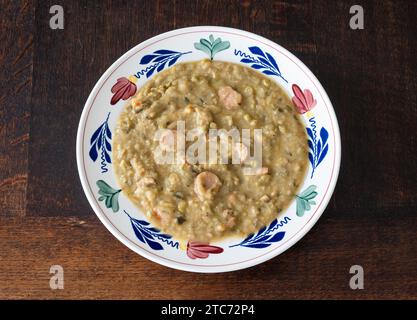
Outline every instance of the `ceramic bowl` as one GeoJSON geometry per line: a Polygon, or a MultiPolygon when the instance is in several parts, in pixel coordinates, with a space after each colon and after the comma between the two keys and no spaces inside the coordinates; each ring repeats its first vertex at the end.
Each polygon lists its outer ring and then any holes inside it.
{"type": "Polygon", "coordinates": [[[341,150],[340,137],[337,120],[331,103],[325,91],[317,79],[307,67],[291,53],[276,43],[255,34],[240,30],[222,27],[202,26],[180,29],[161,34],[139,44],[127,52],[109,67],[96,84],[89,96],[81,116],[77,138],[77,164],[82,185],[89,202],[99,219],[114,236],[133,251],[150,260],[169,267],[194,272],[223,272],[241,269],[256,265],[277,256],[295,244],[313,227],[327,206],[335,186],[340,166],[341,150]],[[206,58],[232,62],[256,69],[283,87],[292,99],[294,107],[302,116],[309,141],[309,169],[297,195],[287,209],[279,214],[276,220],[248,237],[226,239],[215,243],[205,244],[179,240],[161,231],[121,192],[112,165],[112,137],[118,117],[127,102],[151,77],[177,63],[201,60],[206,58]]]}

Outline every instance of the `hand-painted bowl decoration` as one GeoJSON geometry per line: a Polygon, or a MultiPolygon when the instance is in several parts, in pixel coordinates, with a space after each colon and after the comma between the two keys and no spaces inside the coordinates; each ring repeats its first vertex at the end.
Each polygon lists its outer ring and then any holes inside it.
{"type": "Polygon", "coordinates": [[[126,53],[105,72],[93,89],[85,105],[79,125],[77,139],[77,161],[80,178],[86,195],[97,216],[112,234],[129,248],[150,260],[172,268],[196,272],[222,272],[242,269],[261,263],[274,257],[291,247],[307,233],[320,217],[329,201],[335,186],[340,166],[341,146],[338,125],[332,105],[325,91],[316,78],[304,64],[284,48],[264,38],[248,32],[229,28],[204,26],[180,29],[159,35],[138,45],[126,53]],[[206,58],[237,63],[256,69],[281,85],[292,99],[295,108],[302,115],[308,137],[309,155],[309,169],[300,190],[289,207],[269,225],[242,239],[231,238],[215,243],[204,243],[193,241],[180,241],[156,228],[136,206],[120,190],[112,166],[112,136],[118,117],[125,104],[149,78],[177,63],[201,60],[206,58]]]}

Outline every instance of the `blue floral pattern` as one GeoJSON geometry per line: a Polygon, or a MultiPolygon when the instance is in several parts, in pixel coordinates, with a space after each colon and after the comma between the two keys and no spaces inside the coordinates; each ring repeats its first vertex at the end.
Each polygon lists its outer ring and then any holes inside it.
{"type": "Polygon", "coordinates": [[[292,219],[286,216],[283,220],[279,221],[276,219],[268,226],[263,227],[256,233],[250,235],[241,242],[237,244],[230,246],[231,247],[241,246],[251,248],[264,248],[268,247],[274,243],[281,241],[285,235],[285,231],[281,231],[276,233],[273,232],[287,223],[292,219]]]}
{"type": "Polygon", "coordinates": [[[308,136],[308,145],[310,150],[308,155],[312,168],[311,178],[313,178],[314,173],[316,169],[323,160],[327,154],[329,148],[328,143],[327,144],[329,135],[327,130],[323,126],[319,132],[319,138],[317,135],[317,129],[316,125],[315,116],[309,119],[311,126],[310,128],[306,128],[308,136]]]}
{"type": "Polygon", "coordinates": [[[192,53],[191,51],[185,52],[179,52],[165,49],[161,49],[156,51],[151,54],[146,55],[142,57],[139,63],[141,65],[145,65],[153,63],[135,74],[135,77],[139,79],[140,77],[144,75],[148,78],[152,76],[155,71],[159,72],[163,70],[167,66],[169,67],[175,64],[180,57],[186,54],[192,53]]]}
{"type": "Polygon", "coordinates": [[[101,167],[101,172],[104,173],[108,172],[107,164],[111,164],[111,160],[110,156],[111,150],[111,144],[112,134],[109,128],[108,123],[110,113],[108,113],[106,120],[96,130],[91,137],[90,142],[90,148],[89,155],[92,161],[96,161],[98,157],[100,151],[101,167]]]}
{"type": "Polygon", "coordinates": [[[171,239],[173,236],[161,233],[159,229],[152,227],[149,222],[142,220],[136,219],[132,217],[124,210],[124,212],[129,218],[134,232],[138,240],[143,243],[148,245],[154,250],[164,250],[163,246],[158,242],[162,242],[172,247],[178,249],[179,247],[179,242],[171,239]]]}
{"type": "Polygon", "coordinates": [[[280,70],[276,61],[271,54],[263,50],[256,46],[248,47],[249,50],[254,56],[245,53],[240,50],[235,49],[234,54],[242,58],[240,62],[248,64],[253,68],[258,70],[267,75],[277,76],[286,82],[288,82],[282,75],[280,70]]]}

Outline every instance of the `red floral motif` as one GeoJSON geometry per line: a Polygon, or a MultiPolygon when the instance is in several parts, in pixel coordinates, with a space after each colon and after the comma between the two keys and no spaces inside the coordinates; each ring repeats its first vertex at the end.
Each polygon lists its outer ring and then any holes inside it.
{"type": "Polygon", "coordinates": [[[216,246],[209,245],[208,243],[199,242],[195,241],[189,241],[187,244],[187,256],[192,259],[197,259],[195,258],[203,259],[207,258],[210,254],[219,254],[223,252],[223,248],[216,246]]]}
{"type": "Polygon", "coordinates": [[[312,92],[308,89],[304,89],[304,91],[302,91],[300,87],[298,85],[294,84],[293,83],[292,88],[295,96],[291,99],[296,107],[298,112],[301,114],[303,114],[313,109],[315,106],[317,102],[313,97],[312,92]]]}
{"type": "Polygon", "coordinates": [[[134,82],[125,77],[120,77],[122,78],[118,78],[116,84],[111,88],[111,92],[115,95],[113,95],[111,101],[111,105],[115,105],[121,99],[126,100],[132,96],[136,93],[137,88],[134,82]]]}

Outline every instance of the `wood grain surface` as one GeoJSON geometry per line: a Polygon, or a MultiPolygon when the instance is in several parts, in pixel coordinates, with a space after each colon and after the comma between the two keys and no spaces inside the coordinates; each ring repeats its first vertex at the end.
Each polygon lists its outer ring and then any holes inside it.
{"type": "Polygon", "coordinates": [[[350,30],[349,25],[351,1],[61,1],[65,14],[65,30],[51,30],[49,8],[58,1],[0,1],[0,278],[0,298],[145,299],[281,299],[322,298],[375,299],[417,299],[417,139],[417,61],[416,57],[417,43],[417,3],[410,1],[359,1],[365,11],[365,30],[350,30]],[[84,195],[78,176],[75,158],[75,139],[80,114],[90,91],[103,72],[125,51],[148,38],[172,29],[195,25],[221,25],[247,30],[271,39],[293,52],[315,73],[330,96],[338,118],[342,137],[342,164],[338,184],[327,209],[315,227],[295,246],[283,254],[261,265],[237,272],[221,274],[195,274],[173,270],[153,263],[132,252],[115,239],[96,218],[84,195]],[[65,275],[65,290],[51,290],[49,268],[55,264],[63,265],[65,275]],[[365,290],[351,290],[349,268],[356,264],[363,266],[365,273],[365,290]]]}

